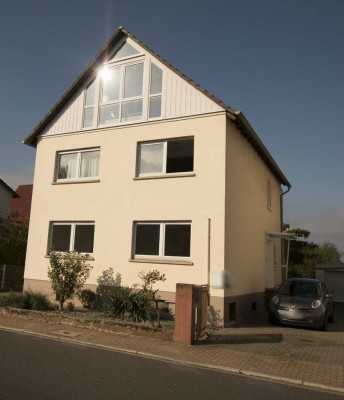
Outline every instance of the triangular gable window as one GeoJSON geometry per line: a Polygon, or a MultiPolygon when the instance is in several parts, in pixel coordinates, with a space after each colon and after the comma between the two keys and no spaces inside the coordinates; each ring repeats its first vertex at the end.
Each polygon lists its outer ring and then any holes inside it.
{"type": "Polygon", "coordinates": [[[116,52],[112,57],[110,60],[111,61],[112,61],[123,58],[128,57],[135,55],[140,54],[138,50],[137,50],[132,46],[129,43],[125,42],[116,52]]]}

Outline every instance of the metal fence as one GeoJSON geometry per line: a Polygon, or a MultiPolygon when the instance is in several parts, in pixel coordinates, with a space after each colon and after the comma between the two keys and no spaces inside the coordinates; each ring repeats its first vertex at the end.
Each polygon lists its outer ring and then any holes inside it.
{"type": "Polygon", "coordinates": [[[23,291],[24,273],[24,266],[12,265],[7,265],[3,264],[5,265],[0,265],[0,292],[11,291],[23,291]]]}

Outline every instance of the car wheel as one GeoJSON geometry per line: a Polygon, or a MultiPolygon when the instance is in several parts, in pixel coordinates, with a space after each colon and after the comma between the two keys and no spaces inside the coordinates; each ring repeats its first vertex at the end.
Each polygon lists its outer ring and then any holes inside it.
{"type": "Polygon", "coordinates": [[[327,321],[328,319],[325,315],[324,321],[322,325],[319,330],[323,331],[327,331],[327,321]]]}
{"type": "Polygon", "coordinates": [[[268,319],[270,324],[273,325],[277,325],[278,323],[278,322],[274,314],[270,313],[269,312],[268,319]]]}
{"type": "Polygon", "coordinates": [[[333,323],[335,322],[334,312],[332,312],[332,315],[328,318],[328,322],[333,323]]]}

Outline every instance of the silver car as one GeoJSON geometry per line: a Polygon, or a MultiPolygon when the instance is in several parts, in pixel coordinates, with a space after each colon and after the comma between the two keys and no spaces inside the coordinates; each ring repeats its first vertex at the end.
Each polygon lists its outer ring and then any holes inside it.
{"type": "Polygon", "coordinates": [[[334,322],[334,305],[331,293],[330,295],[325,285],[322,281],[316,279],[300,278],[287,279],[279,288],[269,303],[269,322],[272,324],[283,324],[309,327],[323,330],[327,330],[327,322],[334,322]]]}

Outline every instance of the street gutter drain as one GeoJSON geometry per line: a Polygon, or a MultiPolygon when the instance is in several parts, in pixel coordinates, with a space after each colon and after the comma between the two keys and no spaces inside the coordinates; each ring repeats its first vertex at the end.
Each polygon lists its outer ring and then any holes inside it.
{"type": "Polygon", "coordinates": [[[64,330],[59,330],[51,332],[51,334],[62,335],[60,336],[70,337],[74,338],[79,336],[83,334],[81,333],[75,332],[64,330]]]}

